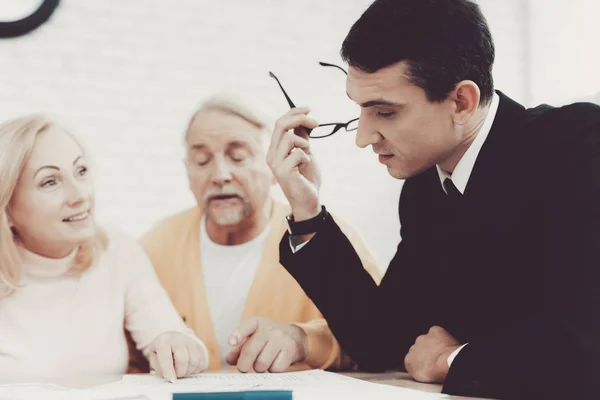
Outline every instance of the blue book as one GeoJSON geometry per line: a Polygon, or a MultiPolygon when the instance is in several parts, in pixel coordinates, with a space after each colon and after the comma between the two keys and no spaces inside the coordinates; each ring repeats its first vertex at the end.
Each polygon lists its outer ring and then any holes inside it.
{"type": "Polygon", "coordinates": [[[282,390],[258,390],[254,391],[220,392],[172,393],[172,400],[292,400],[292,391],[282,390]]]}

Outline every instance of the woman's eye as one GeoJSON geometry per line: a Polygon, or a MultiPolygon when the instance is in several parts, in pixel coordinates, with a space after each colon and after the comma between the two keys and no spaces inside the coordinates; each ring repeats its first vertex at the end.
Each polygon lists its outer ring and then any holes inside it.
{"type": "Polygon", "coordinates": [[[56,180],[54,179],[50,179],[43,181],[40,186],[43,188],[47,188],[56,185],[56,180]]]}
{"type": "Polygon", "coordinates": [[[81,167],[78,171],[78,175],[81,176],[85,176],[87,174],[88,170],[88,168],[86,167],[81,167]]]}

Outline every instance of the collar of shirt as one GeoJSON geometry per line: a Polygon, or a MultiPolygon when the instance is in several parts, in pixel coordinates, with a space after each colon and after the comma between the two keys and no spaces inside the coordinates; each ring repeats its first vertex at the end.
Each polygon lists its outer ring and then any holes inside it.
{"type": "Polygon", "coordinates": [[[22,270],[25,276],[41,278],[57,278],[66,274],[71,269],[78,250],[73,250],[68,256],[58,259],[48,258],[32,252],[17,243],[17,249],[21,258],[22,266],[22,270]]]}
{"type": "Polygon", "coordinates": [[[494,92],[490,107],[481,128],[473,142],[459,161],[451,175],[436,165],[436,167],[443,190],[446,192],[443,183],[446,178],[451,178],[454,185],[463,195],[478,155],[492,127],[499,104],[499,96],[494,92]]]}
{"type": "Polygon", "coordinates": [[[261,255],[270,229],[270,222],[259,235],[247,242],[235,245],[224,245],[216,243],[212,240],[208,234],[206,226],[206,218],[204,215],[201,220],[200,229],[200,242],[202,250],[202,254],[210,254],[212,258],[220,259],[220,262],[213,265],[203,265],[203,270],[215,270],[225,274],[228,267],[238,266],[242,264],[241,259],[259,249],[261,255]]]}

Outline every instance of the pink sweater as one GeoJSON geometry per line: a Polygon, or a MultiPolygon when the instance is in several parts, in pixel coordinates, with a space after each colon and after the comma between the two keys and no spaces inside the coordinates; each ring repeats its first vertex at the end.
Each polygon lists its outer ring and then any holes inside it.
{"type": "Polygon", "coordinates": [[[78,277],[66,274],[73,256],[62,259],[48,259],[21,248],[24,277],[22,285],[15,293],[0,301],[0,381],[30,381],[56,378],[125,373],[128,363],[128,351],[123,327],[129,330],[139,349],[145,348],[158,334],[168,331],[191,333],[179,316],[159,282],[147,256],[135,240],[117,231],[108,230],[109,245],[99,261],[78,277]]]}

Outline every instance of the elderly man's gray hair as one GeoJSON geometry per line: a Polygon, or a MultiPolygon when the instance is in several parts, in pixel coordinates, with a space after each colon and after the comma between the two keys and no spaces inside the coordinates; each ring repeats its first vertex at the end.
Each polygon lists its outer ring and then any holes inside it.
{"type": "Polygon", "coordinates": [[[202,102],[191,118],[185,133],[184,141],[187,141],[187,137],[190,127],[197,116],[204,111],[211,110],[217,110],[243,118],[263,131],[265,142],[269,143],[273,125],[273,121],[264,110],[262,105],[256,101],[247,99],[240,95],[227,94],[221,93],[212,96],[202,102]]]}

